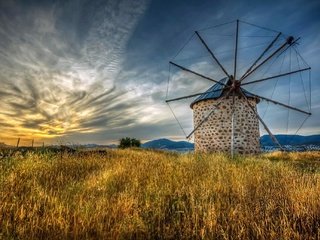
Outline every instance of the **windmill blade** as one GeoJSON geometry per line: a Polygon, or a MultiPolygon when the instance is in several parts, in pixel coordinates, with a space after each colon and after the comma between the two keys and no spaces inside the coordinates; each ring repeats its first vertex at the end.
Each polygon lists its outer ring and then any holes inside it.
{"type": "Polygon", "coordinates": [[[280,37],[281,33],[281,31],[274,39],[261,54],[254,62],[249,68],[241,77],[240,79],[243,79],[252,69],[261,59],[265,54],[274,44],[278,39],[280,37]]]}
{"type": "Polygon", "coordinates": [[[240,93],[244,98],[246,102],[249,107],[259,120],[262,124],[265,129],[268,133],[273,142],[279,146],[281,150],[284,150],[281,145],[272,133],[265,123],[259,115],[253,106],[252,106],[247,98],[243,92],[241,88],[240,90],[240,93]]]}
{"type": "Polygon", "coordinates": [[[290,106],[280,102],[264,97],[257,95],[247,91],[247,90],[241,88],[241,91],[245,91],[247,92],[255,97],[265,100],[269,102],[271,102],[275,104],[280,105],[287,108],[303,113],[308,115],[312,115],[311,114],[310,112],[307,112],[298,108],[290,106]]]}
{"type": "Polygon", "coordinates": [[[225,73],[228,78],[230,78],[230,75],[228,73],[216,57],[206,43],[203,39],[198,32],[199,31],[195,31],[196,34],[202,43],[205,47],[212,57],[216,62],[222,70],[225,73]]]}
{"type": "Polygon", "coordinates": [[[171,112],[178,124],[181,130],[186,137],[186,134],[183,127],[182,126],[182,125],[174,112],[171,107],[170,104],[167,103],[168,106],[171,112]]]}
{"type": "Polygon", "coordinates": [[[180,97],[166,100],[165,102],[169,103],[170,102],[181,100],[185,99],[190,98],[204,94],[212,93],[222,91],[225,89],[229,89],[231,87],[229,86],[228,86],[223,89],[218,89],[216,90],[203,92],[190,95],[180,97]]]}
{"type": "Polygon", "coordinates": [[[186,138],[188,139],[203,123],[207,121],[212,114],[213,114],[217,107],[221,104],[223,99],[227,98],[230,94],[232,90],[231,88],[227,93],[226,95],[221,98],[220,99],[214,106],[214,109],[200,122],[186,138]]]}
{"type": "Polygon", "coordinates": [[[241,82],[255,71],[263,65],[279,52],[283,49],[285,48],[285,50],[280,53],[280,54],[284,53],[287,49],[299,40],[301,38],[299,38],[294,41],[292,40],[295,39],[291,36],[286,39],[286,40],[280,47],[271,54],[263,61],[253,69],[244,76],[239,80],[241,82]],[[286,45],[289,44],[289,46],[286,45]]]}
{"type": "Polygon", "coordinates": [[[179,51],[170,63],[168,82],[168,89],[171,82],[171,96],[167,95],[165,102],[176,107],[173,114],[187,139],[194,138],[195,146],[195,151],[224,151],[234,156],[235,154],[258,153],[260,134],[265,133],[272,141],[272,145],[281,150],[285,150],[285,143],[280,142],[274,134],[283,133],[281,127],[286,126],[286,135],[294,131],[295,125],[299,124],[299,118],[308,118],[311,114],[311,106],[308,110],[311,99],[306,93],[306,88],[310,93],[310,97],[312,91],[310,77],[310,66],[305,63],[298,53],[292,53],[299,38],[285,36],[281,32],[272,30],[242,21],[236,20],[227,27],[215,29],[205,29],[194,32],[190,39],[179,51]],[[264,117],[269,107],[278,108],[279,119],[288,119],[282,126],[280,121],[275,126],[269,125],[268,121],[274,121],[273,116],[264,117]],[[192,110],[186,111],[184,104],[188,105],[192,110]],[[265,112],[259,112],[265,106],[265,112]],[[178,117],[183,120],[179,123],[178,117]],[[291,122],[288,118],[293,117],[291,122]],[[269,83],[271,87],[266,87],[269,83]],[[288,101],[284,100],[288,96],[288,101]],[[262,105],[258,105],[260,100],[262,105]]]}
{"type": "Polygon", "coordinates": [[[200,77],[208,80],[214,82],[223,86],[227,86],[226,85],[220,82],[209,77],[203,75],[187,68],[175,63],[171,61],[169,63],[183,70],[191,73],[200,77]]]}
{"type": "Polygon", "coordinates": [[[255,24],[241,20],[238,20],[241,22],[245,24],[250,25],[254,27],[262,29],[267,31],[279,33],[279,31],[269,28],[257,25],[258,24],[255,24]]]}
{"type": "Polygon", "coordinates": [[[311,67],[306,68],[302,69],[289,72],[273,76],[269,77],[256,80],[246,83],[241,84],[241,86],[247,85],[260,82],[272,79],[281,77],[289,75],[300,72],[306,71],[311,69],[311,67]]]}
{"type": "Polygon", "coordinates": [[[239,20],[237,20],[236,29],[236,39],[235,50],[234,65],[234,79],[236,79],[237,63],[238,46],[238,42],[239,28],[239,20]]]}

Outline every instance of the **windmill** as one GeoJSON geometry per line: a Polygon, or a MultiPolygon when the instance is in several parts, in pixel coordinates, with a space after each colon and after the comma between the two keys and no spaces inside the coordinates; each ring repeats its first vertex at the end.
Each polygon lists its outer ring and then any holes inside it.
{"type": "MultiPolygon", "coordinates": [[[[169,77],[166,103],[170,104],[188,99],[193,100],[189,105],[193,111],[193,129],[186,136],[187,140],[194,136],[195,151],[217,151],[244,154],[255,154],[260,152],[260,134],[259,123],[279,149],[285,149],[281,145],[259,113],[258,108],[261,102],[274,105],[288,110],[289,118],[289,110],[306,117],[303,123],[311,114],[311,97],[310,68],[301,56],[296,47],[300,38],[286,35],[280,32],[242,21],[238,20],[232,22],[197,31],[192,36],[180,50],[177,55],[184,51],[185,47],[189,44],[190,48],[185,51],[185,58],[169,62],[170,68],[174,67],[177,71],[173,75],[179,80],[186,82],[185,86],[181,91],[177,90],[181,85],[177,84],[172,87],[173,91],[181,96],[169,97],[168,95],[171,77],[169,77]],[[210,83],[209,87],[205,87],[201,92],[193,92],[182,95],[189,85],[197,86],[200,79],[210,83]],[[209,35],[204,33],[208,29],[217,29],[216,35],[224,39],[215,42],[222,44],[220,48],[211,44],[209,35]],[[281,101],[284,94],[275,94],[277,85],[281,89],[289,89],[289,101],[281,101]],[[247,39],[250,37],[255,38],[268,38],[261,44],[251,45],[247,39]],[[294,106],[293,99],[302,99],[302,91],[307,109],[299,108],[301,101],[294,106]],[[192,40],[198,47],[202,53],[196,56],[192,52],[192,44],[188,43],[192,40]],[[235,48],[226,55],[219,54],[219,50],[225,50],[228,44],[235,48]],[[224,32],[221,27],[231,25],[232,34],[224,32]],[[241,35],[240,31],[246,29],[240,25],[250,26],[250,30],[246,31],[246,35],[241,35]],[[263,93],[270,91],[269,97],[254,90],[261,88],[263,93]],[[307,83],[303,80],[302,73],[308,72],[307,83]],[[273,87],[269,89],[265,86],[272,81],[273,87]],[[309,100],[305,91],[309,88],[310,93],[309,100]],[[257,30],[259,35],[253,35],[253,30],[257,30]],[[290,90],[300,96],[295,98],[290,90]],[[181,77],[181,72],[186,73],[187,77],[181,77]],[[203,59],[197,63],[192,63],[196,59],[203,59]],[[182,64],[185,59],[189,61],[186,65],[182,64]],[[204,68],[208,70],[208,74],[203,73],[204,68]],[[250,46],[259,46],[258,50],[250,46]],[[227,38],[233,38],[228,43],[227,38]],[[242,38],[244,43],[240,48],[242,38]],[[242,66],[238,67],[241,61],[242,66]],[[282,79],[289,79],[288,82],[282,79]],[[190,78],[194,79],[191,83],[190,78]],[[205,53],[205,59],[202,58],[205,53]],[[301,90],[301,94],[297,91],[301,90]]],[[[183,131],[183,128],[171,107],[170,108],[183,131]]]]}

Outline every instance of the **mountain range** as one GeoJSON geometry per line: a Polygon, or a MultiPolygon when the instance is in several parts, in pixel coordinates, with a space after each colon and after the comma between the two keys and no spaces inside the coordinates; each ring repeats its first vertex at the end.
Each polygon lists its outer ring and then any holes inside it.
{"type": "MultiPolygon", "coordinates": [[[[300,145],[320,145],[320,135],[300,136],[302,135],[275,135],[277,139],[281,145],[291,145],[295,146],[300,145]]],[[[269,135],[265,135],[260,138],[260,142],[262,146],[273,146],[274,144],[271,139],[269,135]]]]}
{"type": "Polygon", "coordinates": [[[194,144],[186,141],[173,141],[168,139],[164,139],[158,139],[146,142],[147,143],[142,144],[142,147],[145,148],[160,149],[179,150],[187,150],[187,149],[191,150],[194,148],[194,144]]]}
{"type": "MultiPolygon", "coordinates": [[[[312,149],[320,149],[320,135],[300,136],[302,135],[275,135],[277,139],[282,146],[292,146],[295,150],[295,148],[303,146],[303,147],[307,146],[311,146],[312,149]]],[[[184,141],[174,141],[164,138],[153,140],[144,143],[140,146],[143,148],[172,150],[181,151],[189,151],[194,149],[194,144],[190,142],[184,141]]],[[[269,135],[265,135],[260,137],[260,143],[262,149],[273,149],[277,147],[272,141],[269,135]]],[[[117,148],[118,146],[114,144],[109,145],[87,144],[79,145],[79,147],[92,148],[117,148]]],[[[0,148],[10,147],[10,146],[0,142],[0,148]]]]}
{"type": "MultiPolygon", "coordinates": [[[[194,148],[194,144],[186,141],[173,141],[168,139],[162,138],[163,139],[158,139],[149,141],[143,144],[142,145],[143,148],[162,149],[173,150],[182,150],[180,151],[189,150],[193,150],[194,148]]],[[[294,146],[307,145],[316,145],[320,146],[320,135],[300,136],[302,135],[275,135],[275,136],[281,145],[290,145],[294,146]]],[[[265,135],[260,138],[260,141],[261,147],[272,146],[276,145],[272,142],[272,141],[269,135],[265,135]]]]}

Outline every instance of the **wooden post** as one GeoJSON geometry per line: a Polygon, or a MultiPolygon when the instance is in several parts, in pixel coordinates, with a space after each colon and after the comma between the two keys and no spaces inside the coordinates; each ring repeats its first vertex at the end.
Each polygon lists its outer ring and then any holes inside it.
{"type": "Polygon", "coordinates": [[[234,158],[234,110],[232,111],[231,126],[231,157],[234,158]]]}
{"type": "Polygon", "coordinates": [[[32,149],[34,145],[34,139],[32,139],[32,149]]]}
{"type": "Polygon", "coordinates": [[[233,160],[234,156],[234,142],[235,126],[234,128],[235,122],[235,118],[234,120],[235,116],[235,92],[233,91],[232,105],[232,109],[231,124],[231,156],[233,160]]]}
{"type": "Polygon", "coordinates": [[[16,147],[18,148],[19,147],[20,139],[21,138],[18,138],[16,147]]]}
{"type": "Polygon", "coordinates": [[[43,141],[42,147],[44,148],[44,143],[43,141]]]}

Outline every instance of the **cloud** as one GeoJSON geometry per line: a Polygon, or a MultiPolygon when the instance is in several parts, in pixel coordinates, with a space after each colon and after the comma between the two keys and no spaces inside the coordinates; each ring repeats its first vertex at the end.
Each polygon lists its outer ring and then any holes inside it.
{"type": "Polygon", "coordinates": [[[103,128],[116,127],[136,121],[136,114],[131,113],[133,104],[137,104],[139,100],[128,94],[126,89],[122,89],[117,78],[125,57],[124,53],[126,45],[139,19],[147,7],[147,2],[143,0],[137,1],[122,0],[118,1],[104,1],[71,1],[65,4],[38,4],[26,6],[17,1],[13,1],[9,4],[2,4],[0,36],[0,80],[3,87],[0,93],[2,110],[0,116],[1,124],[0,129],[6,137],[18,134],[28,134],[38,137],[55,137],[65,135],[74,132],[95,132],[103,128]],[[12,12],[14,17],[10,16],[8,12],[12,12]],[[115,113],[115,108],[120,114],[115,113]],[[73,11],[75,6],[77,11],[73,11]]]}
{"type": "MultiPolygon", "coordinates": [[[[317,66],[318,34],[319,23],[318,12],[319,5],[316,0],[306,4],[300,0],[294,0],[289,7],[286,1],[270,1],[270,11],[265,11],[267,3],[261,3],[249,1],[245,4],[232,1],[213,3],[205,0],[202,5],[191,1],[178,1],[174,3],[167,1],[130,0],[100,0],[44,1],[36,0],[28,1],[13,0],[0,2],[0,82],[2,87],[0,91],[0,129],[2,137],[27,136],[42,138],[51,137],[53,142],[58,138],[78,139],[89,142],[104,141],[130,135],[144,139],[165,136],[181,137],[182,133],[170,111],[164,102],[168,76],[168,63],[177,51],[194,30],[239,18],[304,37],[301,51],[313,68],[316,77],[319,70],[317,66]]],[[[206,88],[200,80],[177,74],[175,78],[183,77],[190,93],[206,88]]],[[[208,66],[201,62],[192,63],[194,70],[208,72],[208,66]]],[[[182,118],[191,122],[191,111],[187,105],[181,111],[182,118]]],[[[177,84],[173,89],[177,97],[186,92],[181,85],[177,84]]],[[[319,83],[313,81],[314,104],[318,102],[320,97],[315,94],[319,83]]],[[[317,112],[309,122],[316,126],[317,112]]],[[[221,62],[225,55],[220,54],[221,62]]],[[[278,120],[273,116],[273,123],[278,120]]],[[[217,76],[212,71],[211,76],[217,76]]]]}

